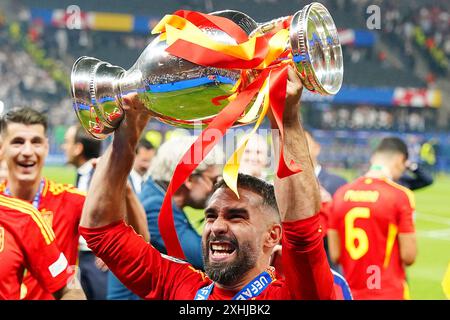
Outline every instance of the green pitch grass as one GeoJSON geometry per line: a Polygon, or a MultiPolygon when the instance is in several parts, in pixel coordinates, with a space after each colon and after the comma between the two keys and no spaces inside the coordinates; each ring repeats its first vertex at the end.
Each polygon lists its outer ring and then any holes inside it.
{"type": "MultiPolygon", "coordinates": [[[[435,179],[435,183],[431,186],[415,192],[416,200],[416,225],[418,241],[418,256],[415,264],[407,269],[408,279],[412,299],[445,299],[441,283],[450,260],[450,176],[446,175],[438,175],[435,179]]],[[[48,178],[61,183],[74,183],[76,174],[73,167],[46,167],[43,172],[48,178]]],[[[351,173],[345,171],[344,175],[350,180],[356,176],[351,173]]]]}
{"type": "Polygon", "coordinates": [[[74,167],[70,166],[47,166],[45,167],[44,168],[43,173],[45,177],[56,182],[68,184],[74,184],[76,179],[76,171],[74,167]]]}
{"type": "Polygon", "coordinates": [[[450,176],[438,175],[435,180],[435,183],[431,186],[415,192],[416,198],[416,225],[418,237],[418,256],[415,264],[408,269],[408,275],[412,299],[445,299],[441,283],[447,268],[450,264],[450,176]]]}

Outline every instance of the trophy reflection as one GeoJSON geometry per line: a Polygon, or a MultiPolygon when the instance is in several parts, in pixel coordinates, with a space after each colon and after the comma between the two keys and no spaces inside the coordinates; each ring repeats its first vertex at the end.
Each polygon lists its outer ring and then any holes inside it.
{"type": "MultiPolygon", "coordinates": [[[[135,91],[140,99],[156,118],[165,123],[179,127],[190,128],[201,125],[206,126],[227,104],[227,99],[218,106],[212,102],[215,97],[232,94],[232,88],[241,76],[241,70],[225,69],[201,66],[170,54],[165,50],[168,46],[166,41],[160,34],[149,44],[129,71],[91,57],[81,57],[74,64],[71,75],[71,90],[75,111],[83,127],[93,136],[98,139],[103,139],[110,134],[118,127],[123,116],[122,103],[122,96],[135,91]]],[[[285,17],[259,24],[244,13],[231,10],[216,12],[210,14],[230,19],[245,31],[249,38],[269,32],[282,22],[289,22],[289,37],[286,43],[286,50],[290,50],[294,62],[298,70],[305,88],[314,92],[325,95],[337,94],[342,84],[343,76],[343,62],[341,48],[336,27],[328,10],[321,3],[313,3],[306,6],[291,17],[285,17]]],[[[228,44],[237,44],[233,38],[221,30],[209,27],[200,29],[217,42],[228,44]]],[[[245,70],[250,78],[254,77],[260,70],[245,70]]],[[[234,125],[240,125],[239,120],[234,125]]]]}

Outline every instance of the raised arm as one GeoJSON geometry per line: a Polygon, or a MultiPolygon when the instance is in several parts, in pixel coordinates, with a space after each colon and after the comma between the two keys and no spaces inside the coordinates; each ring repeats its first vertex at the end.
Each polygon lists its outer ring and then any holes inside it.
{"type": "MultiPolygon", "coordinates": [[[[288,82],[286,90],[286,96],[285,109],[283,114],[284,140],[282,146],[287,163],[293,161],[301,166],[302,172],[290,176],[282,179],[275,177],[275,193],[279,210],[283,224],[282,253],[282,264],[285,271],[286,284],[289,290],[292,299],[335,299],[333,277],[328,263],[323,243],[323,236],[318,214],[321,205],[319,185],[315,175],[304,132],[300,121],[299,112],[300,107],[299,103],[302,90],[301,80],[294,69],[291,66],[288,70],[288,82]]],[[[279,132],[274,129],[273,138],[276,158],[280,141],[279,132]]]]}
{"type": "Polygon", "coordinates": [[[108,148],[97,164],[96,170],[91,182],[90,189],[96,192],[90,192],[86,199],[80,225],[91,228],[104,226],[119,220],[124,219],[126,210],[126,205],[123,200],[126,196],[126,188],[127,178],[132,167],[135,155],[135,148],[141,133],[145,127],[151,116],[149,111],[139,102],[136,94],[123,97],[125,104],[123,107],[126,114],[125,118],[114,134],[113,142],[108,148]]]}
{"type": "Polygon", "coordinates": [[[127,223],[133,227],[138,234],[142,235],[146,242],[150,242],[150,236],[147,219],[146,213],[144,208],[136,194],[132,188],[129,183],[127,183],[126,190],[126,196],[125,200],[126,206],[126,219],[127,223]]]}
{"type": "MultiPolygon", "coordinates": [[[[292,160],[301,165],[302,172],[282,179],[275,176],[274,184],[276,197],[281,217],[283,221],[294,221],[308,218],[319,212],[320,206],[320,191],[318,182],[315,175],[313,166],[302,125],[299,118],[300,107],[299,103],[303,87],[300,79],[293,69],[289,67],[288,72],[288,82],[286,90],[286,100],[285,109],[283,115],[284,137],[284,143],[283,147],[285,158],[288,164],[292,160]]],[[[275,154],[276,159],[278,159],[279,142],[279,130],[273,130],[273,138],[275,154]]]]}

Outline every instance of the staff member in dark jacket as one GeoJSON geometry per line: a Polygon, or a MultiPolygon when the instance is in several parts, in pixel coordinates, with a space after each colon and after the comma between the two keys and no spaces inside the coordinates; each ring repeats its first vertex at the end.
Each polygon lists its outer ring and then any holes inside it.
{"type": "Polygon", "coordinates": [[[421,167],[416,163],[408,163],[406,172],[401,176],[397,182],[398,183],[406,187],[411,190],[415,190],[429,186],[433,183],[433,177],[428,173],[421,167]]]}

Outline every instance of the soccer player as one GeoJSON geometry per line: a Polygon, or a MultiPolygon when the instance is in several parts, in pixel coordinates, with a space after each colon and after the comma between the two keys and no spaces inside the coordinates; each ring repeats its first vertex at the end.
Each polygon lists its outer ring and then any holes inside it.
{"type": "Polygon", "coordinates": [[[408,149],[402,140],[395,137],[384,138],[373,154],[371,160],[371,168],[365,175],[339,189],[334,196],[329,219],[329,229],[328,234],[330,255],[333,262],[341,264],[345,278],[347,279],[355,299],[403,299],[409,296],[406,282],[405,267],[413,264],[416,257],[416,243],[415,230],[413,221],[414,199],[413,193],[408,189],[397,184],[393,180],[398,179],[406,168],[406,162],[408,158],[408,149]]]}
{"type": "Polygon", "coordinates": [[[24,270],[27,269],[28,274],[32,274],[41,287],[58,299],[85,299],[83,292],[72,271],[65,256],[56,245],[53,231],[40,214],[32,205],[20,200],[1,195],[0,196],[0,300],[18,300],[20,296],[20,291],[24,270]]]}
{"type": "MultiPolygon", "coordinates": [[[[49,148],[47,136],[47,120],[44,115],[30,108],[23,108],[10,111],[0,119],[0,130],[3,140],[1,151],[2,155],[8,166],[8,180],[0,185],[0,192],[31,203],[37,209],[52,228],[56,236],[56,242],[59,249],[63,252],[71,266],[75,266],[77,261],[79,232],[78,227],[85,198],[84,194],[72,186],[56,183],[47,179],[42,176],[42,171],[49,148]]],[[[22,299],[53,299],[52,295],[39,285],[38,281],[32,275],[27,272],[23,280],[22,299]]],[[[142,228],[136,227],[136,231],[147,230],[144,208],[137,206],[143,210],[132,211],[141,217],[142,228]]],[[[134,200],[140,205],[138,199],[134,200]]]]}
{"type": "MultiPolygon", "coordinates": [[[[213,148],[206,158],[201,162],[183,185],[173,194],[173,215],[176,232],[187,261],[196,268],[203,269],[201,237],[193,227],[184,211],[187,206],[196,210],[202,210],[202,216],[208,198],[212,193],[215,182],[221,178],[221,172],[224,154],[220,148],[213,148]]],[[[143,187],[140,198],[147,215],[148,227],[151,237],[151,244],[162,253],[167,253],[158,225],[158,219],[161,206],[163,202],[165,193],[178,163],[191,144],[197,139],[193,136],[172,137],[161,145],[148,170],[149,176],[143,187]]],[[[108,277],[108,300],[138,299],[138,297],[125,288],[111,273],[108,277]]]]}
{"type": "MultiPolygon", "coordinates": [[[[56,241],[59,248],[66,256],[70,266],[76,266],[79,233],[77,229],[80,219],[85,196],[75,188],[50,181],[42,176],[42,170],[49,148],[47,136],[47,120],[45,116],[29,107],[10,111],[0,119],[1,134],[3,138],[2,151],[3,156],[8,166],[8,179],[0,185],[0,192],[29,202],[40,211],[42,216],[52,228],[57,237],[56,241]]],[[[26,272],[23,283],[22,298],[29,299],[52,299],[51,294],[43,289],[32,275],[26,272]]]]}
{"type": "MultiPolygon", "coordinates": [[[[117,196],[123,193],[128,175],[133,163],[134,151],[140,135],[150,118],[150,113],[138,99],[136,95],[124,97],[126,116],[120,128],[115,132],[113,141],[98,165],[90,186],[99,192],[88,194],[83,212],[80,229],[89,246],[108,266],[113,273],[128,287],[142,298],[151,299],[287,299],[334,299],[333,279],[323,246],[322,233],[317,213],[320,207],[320,194],[299,116],[299,102],[302,88],[301,80],[292,67],[288,68],[288,82],[286,90],[286,107],[283,114],[285,140],[283,146],[286,159],[294,159],[301,163],[303,172],[281,179],[276,178],[274,187],[257,178],[240,174],[238,181],[239,199],[222,181],[210,199],[205,212],[206,223],[202,238],[205,273],[194,269],[191,265],[160,254],[156,249],[136,235],[123,221],[123,206],[117,196]],[[268,265],[272,250],[282,237],[285,280],[277,279],[276,272],[268,265]]],[[[278,131],[274,130],[274,142],[277,151],[278,131]]]]}

